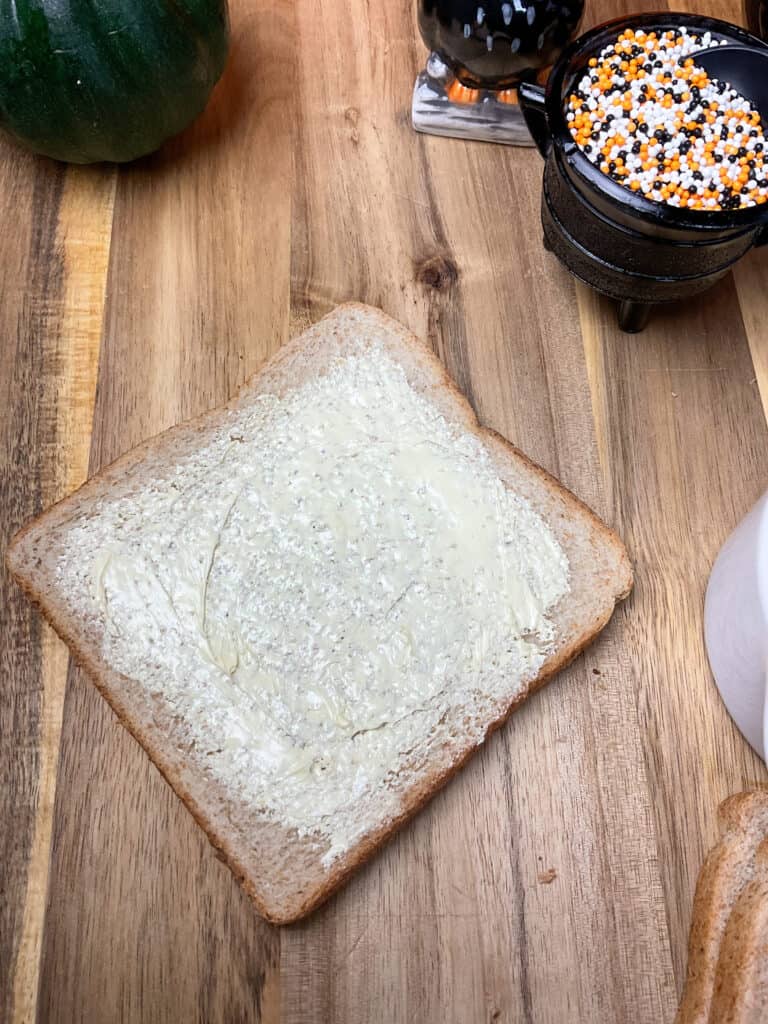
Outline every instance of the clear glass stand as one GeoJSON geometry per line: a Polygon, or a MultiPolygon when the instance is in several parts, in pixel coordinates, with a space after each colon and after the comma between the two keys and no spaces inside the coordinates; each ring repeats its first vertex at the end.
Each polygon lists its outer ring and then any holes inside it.
{"type": "Polygon", "coordinates": [[[467,88],[458,81],[451,70],[437,54],[432,53],[423,72],[417,77],[412,100],[412,124],[416,131],[435,135],[521,146],[534,145],[517,101],[516,90],[510,89],[503,92],[467,88]]]}

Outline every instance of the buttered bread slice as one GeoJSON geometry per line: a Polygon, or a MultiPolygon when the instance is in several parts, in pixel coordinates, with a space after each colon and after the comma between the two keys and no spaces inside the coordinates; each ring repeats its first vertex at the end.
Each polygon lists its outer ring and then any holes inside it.
{"type": "Polygon", "coordinates": [[[622,544],[585,506],[498,436],[482,429],[430,350],[378,310],[348,304],[286,346],[228,406],[162,435],[128,454],[21,532],[9,550],[10,567],[92,674],[97,685],[202,825],[266,917],[291,921],[315,907],[387,836],[418,809],[521,700],[594,637],[631,585],[631,571],[622,544]]]}

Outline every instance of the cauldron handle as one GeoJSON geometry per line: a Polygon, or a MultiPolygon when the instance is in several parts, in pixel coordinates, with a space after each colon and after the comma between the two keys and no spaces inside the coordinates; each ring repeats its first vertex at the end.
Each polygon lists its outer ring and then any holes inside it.
{"type": "Polygon", "coordinates": [[[542,156],[546,158],[552,141],[546,111],[544,88],[534,83],[523,81],[520,85],[518,91],[519,102],[528,128],[542,156]]]}

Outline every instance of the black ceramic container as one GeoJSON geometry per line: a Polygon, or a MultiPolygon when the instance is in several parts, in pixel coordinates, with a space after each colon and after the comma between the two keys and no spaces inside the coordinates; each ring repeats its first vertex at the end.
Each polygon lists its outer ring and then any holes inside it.
{"type": "Polygon", "coordinates": [[[451,67],[461,83],[470,88],[504,89],[552,64],[576,31],[584,6],[583,0],[435,0],[418,0],[418,19],[421,35],[427,47],[451,67]]]}
{"type": "MultiPolygon", "coordinates": [[[[651,30],[685,26],[689,31],[710,32],[714,38],[767,49],[765,44],[737,26],[702,16],[666,12],[625,17],[600,25],[578,38],[563,52],[548,79],[546,90],[528,83],[520,86],[520,103],[539,150],[545,158],[541,213],[545,244],[577,278],[619,302],[619,324],[629,333],[642,330],[654,305],[686,299],[711,287],[751,247],[768,242],[768,204],[734,211],[710,211],[681,209],[636,195],[600,171],[578,148],[568,129],[564,109],[566,99],[591,58],[627,28],[651,30]]],[[[768,111],[761,111],[765,122],[768,111]]]]}

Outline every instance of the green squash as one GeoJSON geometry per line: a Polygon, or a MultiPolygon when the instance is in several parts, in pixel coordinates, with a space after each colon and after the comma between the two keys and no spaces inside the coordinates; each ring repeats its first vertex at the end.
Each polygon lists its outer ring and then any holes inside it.
{"type": "Polygon", "coordinates": [[[228,24],[226,0],[0,0],[0,126],[31,150],[66,162],[129,161],[157,149],[166,139],[181,131],[201,112],[225,65],[228,47],[228,24]]]}

